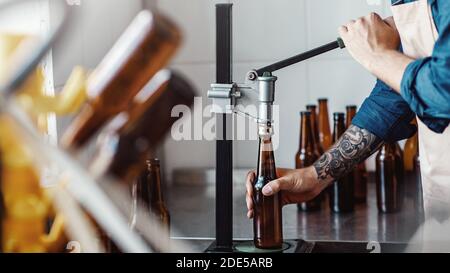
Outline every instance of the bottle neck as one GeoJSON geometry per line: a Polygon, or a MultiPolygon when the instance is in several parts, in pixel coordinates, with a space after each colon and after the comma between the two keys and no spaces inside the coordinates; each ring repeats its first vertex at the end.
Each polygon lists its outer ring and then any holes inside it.
{"type": "Polygon", "coordinates": [[[386,143],[382,146],[381,151],[382,154],[387,155],[391,155],[389,154],[395,155],[397,148],[397,143],[395,142],[393,143],[386,143]]]}
{"type": "Polygon", "coordinates": [[[275,163],[273,147],[271,137],[260,137],[259,153],[258,162],[258,168],[257,170],[258,176],[269,176],[273,175],[273,172],[275,172],[275,163]]]}
{"type": "Polygon", "coordinates": [[[314,106],[314,108],[310,108],[309,110],[311,114],[311,125],[312,131],[314,135],[315,138],[318,138],[315,140],[318,140],[319,131],[318,130],[318,125],[316,109],[314,106]]]}
{"type": "Polygon", "coordinates": [[[328,120],[328,105],[327,101],[320,101],[319,104],[319,119],[327,118],[328,120]]]}
{"type": "Polygon", "coordinates": [[[300,150],[313,149],[313,140],[312,135],[311,116],[309,115],[303,115],[301,116],[300,127],[300,133],[299,146],[300,150]]]}
{"type": "Polygon", "coordinates": [[[161,187],[161,182],[160,167],[159,165],[149,164],[148,167],[148,183],[150,183],[150,187],[151,203],[163,202],[163,199],[161,187]]]}
{"type": "Polygon", "coordinates": [[[350,126],[352,123],[353,118],[356,116],[356,108],[349,108],[347,109],[346,118],[346,128],[350,127],[350,126]]]}
{"type": "Polygon", "coordinates": [[[334,128],[333,141],[336,142],[338,141],[340,137],[344,134],[345,130],[344,120],[343,115],[342,117],[336,118],[334,120],[334,128]]]}

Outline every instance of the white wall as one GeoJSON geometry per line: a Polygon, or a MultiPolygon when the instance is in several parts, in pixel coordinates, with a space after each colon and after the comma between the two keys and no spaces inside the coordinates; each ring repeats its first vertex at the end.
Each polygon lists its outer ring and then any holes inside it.
{"type": "MultiPolygon", "coordinates": [[[[142,9],[142,0],[81,0],[81,6],[74,5],[70,7],[72,9],[74,18],[63,39],[53,50],[55,77],[55,85],[60,86],[64,83],[75,65],[80,65],[93,70],[112,46],[138,12],[142,9]]],[[[51,12],[51,21],[56,23],[60,15],[58,12],[51,12]]]]}
{"type": "MultiPolygon", "coordinates": [[[[337,28],[348,20],[365,15],[372,11],[385,15],[389,14],[388,0],[247,0],[231,0],[227,1],[209,0],[161,0],[156,3],[158,8],[176,20],[183,29],[186,38],[184,46],[171,66],[185,73],[195,84],[207,103],[206,91],[215,79],[215,3],[233,3],[234,29],[234,81],[242,81],[247,71],[331,41],[337,37],[337,28]]],[[[347,104],[361,104],[373,86],[375,79],[352,60],[346,51],[336,51],[276,73],[279,78],[276,99],[281,108],[280,137],[280,146],[276,153],[277,166],[294,167],[294,156],[298,147],[299,113],[307,103],[315,103],[318,97],[328,97],[330,101],[330,115],[335,111],[344,111],[347,104]]],[[[199,141],[188,141],[178,142],[168,139],[165,145],[165,165],[168,169],[168,176],[173,169],[191,167],[213,167],[215,160],[215,142],[199,141]]],[[[234,142],[234,160],[236,167],[252,167],[256,166],[257,145],[255,141],[234,142]]]]}

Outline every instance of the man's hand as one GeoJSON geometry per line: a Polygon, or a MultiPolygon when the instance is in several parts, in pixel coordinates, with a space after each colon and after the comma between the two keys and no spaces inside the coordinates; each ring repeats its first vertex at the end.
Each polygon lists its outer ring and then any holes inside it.
{"type": "Polygon", "coordinates": [[[392,17],[389,18],[384,21],[377,13],[372,13],[364,17],[354,20],[339,28],[339,35],[344,40],[346,47],[353,58],[361,64],[367,69],[372,72],[372,67],[377,58],[392,50],[397,51],[400,44],[400,37],[392,17]]]}
{"type": "MultiPolygon", "coordinates": [[[[280,178],[269,183],[264,187],[262,191],[264,195],[269,196],[273,195],[281,191],[282,203],[283,206],[289,204],[305,202],[311,200],[322,192],[328,185],[327,183],[319,182],[317,173],[313,167],[297,170],[281,169],[277,169],[277,176],[280,178]]],[[[246,199],[248,211],[247,216],[252,219],[253,215],[253,183],[256,177],[256,171],[251,171],[247,176],[246,184],[247,192],[246,199]]]]}
{"type": "Polygon", "coordinates": [[[392,17],[383,20],[377,13],[371,13],[370,15],[351,21],[345,25],[340,27],[338,31],[352,57],[362,65],[370,72],[388,85],[397,92],[400,92],[400,87],[403,75],[407,67],[414,60],[398,51],[400,43],[400,37],[392,17]]]}

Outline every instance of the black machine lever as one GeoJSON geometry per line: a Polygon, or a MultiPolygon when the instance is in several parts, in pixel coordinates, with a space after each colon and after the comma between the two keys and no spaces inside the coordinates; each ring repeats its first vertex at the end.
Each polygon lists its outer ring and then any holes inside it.
{"type": "Polygon", "coordinates": [[[262,76],[266,72],[273,72],[289,66],[303,61],[322,54],[338,48],[342,49],[346,47],[345,46],[344,41],[339,37],[337,40],[319,47],[283,60],[262,68],[256,70],[257,76],[262,76]]]}

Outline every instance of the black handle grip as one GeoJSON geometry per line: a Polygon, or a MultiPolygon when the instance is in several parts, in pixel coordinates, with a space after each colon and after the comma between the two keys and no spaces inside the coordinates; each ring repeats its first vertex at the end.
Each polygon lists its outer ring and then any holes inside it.
{"type": "Polygon", "coordinates": [[[256,70],[257,76],[262,76],[264,72],[273,72],[289,66],[303,61],[311,58],[325,53],[338,48],[344,49],[345,47],[344,41],[339,37],[337,40],[319,47],[311,50],[286,59],[270,65],[256,70]]]}

